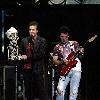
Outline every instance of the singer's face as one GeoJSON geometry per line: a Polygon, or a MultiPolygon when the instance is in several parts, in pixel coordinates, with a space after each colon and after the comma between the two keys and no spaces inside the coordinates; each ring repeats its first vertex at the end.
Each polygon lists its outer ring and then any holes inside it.
{"type": "Polygon", "coordinates": [[[36,25],[32,26],[34,25],[30,26],[29,27],[29,33],[32,38],[36,37],[38,32],[37,27],[36,25]]]}

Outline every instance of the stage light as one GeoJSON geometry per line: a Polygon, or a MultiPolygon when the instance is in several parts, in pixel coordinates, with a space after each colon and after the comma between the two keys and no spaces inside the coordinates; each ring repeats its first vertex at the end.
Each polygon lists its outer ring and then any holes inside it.
{"type": "Polygon", "coordinates": [[[84,0],[49,0],[48,3],[48,4],[53,5],[59,5],[57,4],[62,5],[67,5],[74,4],[72,5],[77,4],[82,4],[84,0]]]}
{"type": "Polygon", "coordinates": [[[66,0],[49,0],[48,3],[50,5],[59,4],[64,5],[66,0]]]}

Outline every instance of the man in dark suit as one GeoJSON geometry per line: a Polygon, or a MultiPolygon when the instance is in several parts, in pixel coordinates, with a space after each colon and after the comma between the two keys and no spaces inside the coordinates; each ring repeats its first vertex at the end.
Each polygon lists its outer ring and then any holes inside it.
{"type": "Polygon", "coordinates": [[[38,23],[35,21],[31,21],[29,24],[29,35],[31,36],[23,38],[20,44],[19,48],[19,52],[20,52],[23,63],[23,72],[25,87],[25,94],[27,98],[27,100],[34,100],[34,99],[36,95],[37,93],[38,95],[39,100],[48,100],[47,93],[46,89],[47,89],[46,85],[47,81],[47,70],[45,61],[46,47],[47,43],[46,45],[46,39],[43,39],[45,38],[39,36],[38,33],[38,23]]]}

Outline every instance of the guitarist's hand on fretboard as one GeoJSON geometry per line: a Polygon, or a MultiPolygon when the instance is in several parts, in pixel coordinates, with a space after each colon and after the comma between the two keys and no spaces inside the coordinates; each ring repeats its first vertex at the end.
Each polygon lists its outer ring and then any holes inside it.
{"type": "Polygon", "coordinates": [[[84,53],[84,48],[82,46],[80,49],[80,53],[84,53]]]}

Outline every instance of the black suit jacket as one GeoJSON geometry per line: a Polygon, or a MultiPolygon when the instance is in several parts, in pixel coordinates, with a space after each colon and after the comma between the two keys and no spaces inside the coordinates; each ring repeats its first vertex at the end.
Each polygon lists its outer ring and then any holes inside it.
{"type": "Polygon", "coordinates": [[[21,54],[25,54],[29,57],[28,58],[25,62],[24,60],[24,63],[31,62],[32,73],[41,74],[43,74],[45,72],[46,68],[46,64],[45,60],[46,54],[45,56],[46,52],[46,45],[47,47],[46,40],[42,37],[38,36],[36,40],[35,39],[34,44],[32,41],[30,37],[23,38],[20,44],[19,49],[19,53],[21,54]],[[32,45],[32,50],[31,54],[28,54],[27,51],[27,46],[30,42],[32,45]]]}

